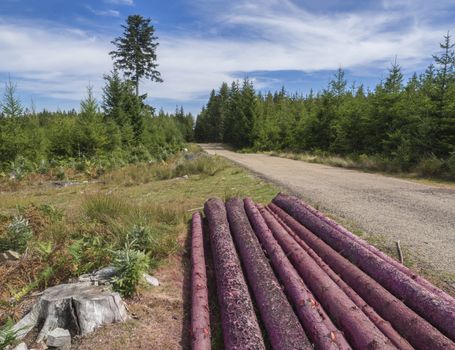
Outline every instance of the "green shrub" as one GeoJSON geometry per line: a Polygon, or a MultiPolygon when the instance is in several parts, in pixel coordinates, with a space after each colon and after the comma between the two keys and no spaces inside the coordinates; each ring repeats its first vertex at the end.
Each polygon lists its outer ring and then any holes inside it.
{"type": "Polygon", "coordinates": [[[33,234],[32,229],[29,224],[28,220],[21,216],[16,216],[13,220],[7,227],[6,234],[2,237],[0,237],[0,251],[5,251],[10,249],[22,253],[24,252],[27,246],[28,241],[32,238],[33,234]]]}
{"type": "Polygon", "coordinates": [[[149,266],[149,257],[143,252],[133,249],[134,241],[126,243],[124,249],[114,252],[113,266],[117,269],[118,275],[112,280],[113,289],[118,292],[124,297],[130,297],[134,295],[138,285],[142,278],[142,274],[148,270],[149,266]]]}
{"type": "Polygon", "coordinates": [[[49,170],[49,162],[43,159],[41,159],[39,164],[38,167],[38,172],[41,174],[47,174],[49,170]]]}
{"type": "Polygon", "coordinates": [[[42,214],[46,216],[53,222],[57,222],[62,220],[64,215],[63,211],[62,210],[57,208],[50,204],[43,204],[38,207],[38,209],[42,214]]]}
{"type": "Polygon", "coordinates": [[[455,152],[452,152],[449,158],[447,159],[446,164],[447,169],[449,178],[454,179],[455,179],[455,152]]]}
{"type": "Polygon", "coordinates": [[[442,175],[443,171],[444,162],[433,154],[432,154],[420,160],[420,162],[416,165],[415,170],[420,176],[429,177],[442,175]]]}
{"type": "Polygon", "coordinates": [[[8,319],[8,320],[5,325],[0,328],[0,350],[4,350],[7,346],[12,344],[16,341],[17,337],[18,330],[13,330],[14,323],[12,319],[8,319]]]}
{"type": "Polygon", "coordinates": [[[59,166],[55,173],[56,178],[61,181],[65,180],[66,177],[65,170],[61,165],[60,168],[59,166]]]}

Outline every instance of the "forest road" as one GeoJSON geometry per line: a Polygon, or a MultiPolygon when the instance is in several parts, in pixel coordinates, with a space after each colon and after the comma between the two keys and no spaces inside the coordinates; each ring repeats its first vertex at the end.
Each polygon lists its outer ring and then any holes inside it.
{"type": "Polygon", "coordinates": [[[432,186],[398,178],[288,159],[261,154],[245,154],[237,153],[224,149],[220,144],[202,144],[203,149],[210,154],[218,154],[248,169],[263,178],[284,187],[292,193],[316,206],[321,210],[339,219],[342,224],[360,229],[370,235],[378,235],[387,251],[396,252],[395,241],[400,240],[405,259],[411,257],[418,267],[422,267],[439,282],[446,281],[443,286],[454,294],[455,288],[455,186],[432,186]]]}

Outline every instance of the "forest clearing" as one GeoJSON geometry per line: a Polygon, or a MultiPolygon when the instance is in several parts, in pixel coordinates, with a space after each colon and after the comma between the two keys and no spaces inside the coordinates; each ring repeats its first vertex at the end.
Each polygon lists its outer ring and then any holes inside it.
{"type": "Polygon", "coordinates": [[[455,45],[453,38],[455,7],[452,2],[400,1],[323,1],[270,0],[194,1],[97,0],[92,2],[15,0],[0,2],[0,307],[0,350],[142,350],[267,350],[412,350],[455,350],[455,45]]]}

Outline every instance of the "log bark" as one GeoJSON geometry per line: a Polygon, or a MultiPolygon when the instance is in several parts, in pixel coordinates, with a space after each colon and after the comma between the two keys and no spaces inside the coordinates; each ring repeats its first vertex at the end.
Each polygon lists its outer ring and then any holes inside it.
{"type": "Polygon", "coordinates": [[[270,213],[263,209],[261,213],[274,236],[305,282],[337,326],[344,332],[347,339],[354,349],[397,349],[357,306],[353,302],[339,287],[295,241],[273,217],[270,213]]]}
{"type": "Polygon", "coordinates": [[[450,349],[455,350],[455,344],[424,319],[418,315],[369,276],[333,249],[314,234],[299,223],[299,222],[275,205],[271,204],[270,207],[298,237],[304,241],[319,257],[352,288],[384,319],[390,322],[397,331],[405,338],[417,349],[450,349]]]}
{"type": "Polygon", "coordinates": [[[341,239],[347,236],[341,234],[332,226],[306,210],[295,198],[279,196],[272,200],[274,204],[278,205],[329,245],[360,268],[407,305],[432,324],[451,339],[455,341],[455,302],[440,297],[416,282],[413,278],[403,272],[392,265],[385,263],[383,259],[355,240],[341,239]]]}
{"type": "Polygon", "coordinates": [[[272,269],[266,258],[258,240],[251,226],[244,209],[244,204],[242,200],[238,198],[231,198],[226,204],[227,214],[233,236],[240,256],[242,265],[246,274],[248,284],[253,294],[270,343],[273,349],[279,350],[304,349],[313,349],[299,321],[280,286],[280,285],[272,269]]]}
{"type": "Polygon", "coordinates": [[[72,335],[79,335],[83,336],[92,332],[97,328],[103,325],[126,321],[128,317],[125,306],[119,294],[111,291],[109,287],[95,286],[85,282],[80,283],[62,284],[46,289],[40,297],[29,313],[14,326],[14,330],[19,330],[18,337],[22,338],[35,326],[39,326],[38,342],[46,338],[48,333],[56,328],[61,328],[68,329],[72,335]]]}
{"type": "Polygon", "coordinates": [[[204,204],[204,210],[208,221],[216,280],[218,297],[220,308],[224,343],[225,349],[232,350],[244,349],[259,350],[265,350],[265,346],[246,283],[230,232],[224,203],[219,198],[211,198],[204,204]]]}
{"type": "Polygon", "coordinates": [[[206,270],[203,239],[202,219],[200,212],[195,212],[192,217],[192,265],[192,294],[191,325],[192,349],[197,350],[210,350],[211,346],[210,325],[208,294],[206,270]]]}
{"type": "Polygon", "coordinates": [[[391,325],[391,324],[379,316],[373,308],[369,305],[345,282],[320,258],[314,250],[313,250],[282,221],[280,217],[275,214],[270,208],[266,208],[285,229],[296,241],[301,246],[305,249],[308,253],[327,274],[348,296],[369,318],[381,331],[386,336],[387,336],[398,349],[405,350],[410,350],[414,349],[391,325]]]}
{"type": "Polygon", "coordinates": [[[317,350],[322,350],[351,349],[344,336],[335,326],[304,283],[267,226],[259,211],[250,198],[244,200],[247,214],[256,234],[269,256],[273,267],[277,273],[292,304],[304,327],[307,334],[317,350]]]}
{"type": "Polygon", "coordinates": [[[401,271],[413,279],[414,281],[438,296],[452,303],[454,302],[454,298],[442,290],[438,288],[421,276],[420,276],[405,266],[383,252],[351,232],[333,220],[329,218],[319,211],[298,198],[293,196],[289,196],[281,193],[276,196],[277,199],[288,199],[293,201],[302,207],[302,210],[305,210],[314,215],[341,233],[346,236],[346,238],[357,242],[389,264],[401,271]]]}

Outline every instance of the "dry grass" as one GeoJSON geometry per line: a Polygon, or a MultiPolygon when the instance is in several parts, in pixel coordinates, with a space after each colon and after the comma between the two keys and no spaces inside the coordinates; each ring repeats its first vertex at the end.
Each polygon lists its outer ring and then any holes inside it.
{"type": "Polygon", "coordinates": [[[284,152],[270,151],[272,152],[261,152],[273,156],[302,161],[350,169],[354,169],[369,172],[377,172],[385,175],[389,175],[409,179],[415,181],[429,183],[437,185],[453,187],[455,183],[454,178],[447,175],[441,176],[442,161],[434,157],[425,158],[409,171],[403,171],[399,163],[376,156],[361,155],[358,157],[354,158],[325,154],[316,154],[305,152],[298,153],[292,152],[284,152]]]}

